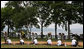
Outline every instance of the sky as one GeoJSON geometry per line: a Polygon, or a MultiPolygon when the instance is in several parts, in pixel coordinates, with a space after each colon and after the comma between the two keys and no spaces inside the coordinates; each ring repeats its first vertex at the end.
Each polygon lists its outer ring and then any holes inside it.
{"type": "Polygon", "coordinates": [[[9,2],[7,1],[1,1],[1,8],[4,7],[5,7],[5,3],[9,2]]]}
{"type": "MultiPolygon", "coordinates": [[[[76,31],[76,28],[78,30],[82,30],[81,33],[83,33],[83,25],[77,23],[75,24],[70,25],[70,27],[71,29],[76,31]]],[[[7,1],[1,1],[1,8],[4,7],[5,7],[5,3],[9,2],[7,1]]],[[[53,29],[55,26],[53,23],[46,28],[50,28],[53,29]]],[[[58,26],[57,25],[58,29],[62,29],[63,28],[58,26]]],[[[5,31],[6,31],[8,27],[6,26],[4,30],[5,31]]]]}

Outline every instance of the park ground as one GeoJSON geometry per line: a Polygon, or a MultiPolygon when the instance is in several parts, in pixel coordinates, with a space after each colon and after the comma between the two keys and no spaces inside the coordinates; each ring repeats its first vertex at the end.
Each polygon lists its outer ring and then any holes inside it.
{"type": "Polygon", "coordinates": [[[23,40],[25,40],[25,44],[23,45],[18,44],[20,45],[15,44],[18,43],[19,43],[19,39],[17,38],[11,38],[12,42],[12,45],[2,44],[4,43],[4,39],[2,37],[1,40],[1,48],[83,48],[83,41],[81,39],[79,42],[79,46],[77,47],[72,47],[71,44],[71,40],[66,40],[67,47],[66,45],[66,47],[64,46],[56,46],[57,42],[56,41],[58,40],[52,39],[52,45],[44,45],[48,43],[45,42],[48,40],[44,39],[38,39],[38,43],[39,41],[38,45],[33,45],[32,43],[30,46],[31,40],[25,39],[23,40]]]}

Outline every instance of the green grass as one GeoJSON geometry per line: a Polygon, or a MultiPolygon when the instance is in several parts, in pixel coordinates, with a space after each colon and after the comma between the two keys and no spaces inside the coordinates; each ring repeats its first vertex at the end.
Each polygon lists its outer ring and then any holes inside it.
{"type": "Polygon", "coordinates": [[[62,46],[58,46],[52,45],[53,46],[47,45],[8,45],[4,44],[6,45],[2,44],[1,47],[2,48],[84,48],[82,47],[78,47],[66,46],[67,47],[62,46]]]}

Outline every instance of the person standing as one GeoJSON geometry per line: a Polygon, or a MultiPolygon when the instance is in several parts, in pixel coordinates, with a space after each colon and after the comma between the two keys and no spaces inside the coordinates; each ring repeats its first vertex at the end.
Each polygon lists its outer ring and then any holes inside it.
{"type": "Polygon", "coordinates": [[[52,36],[50,31],[47,36],[47,39],[51,38],[52,40],[52,36]]]}
{"type": "Polygon", "coordinates": [[[29,39],[31,39],[31,32],[29,32],[29,39]]]}
{"type": "Polygon", "coordinates": [[[62,39],[61,33],[59,33],[58,38],[58,39],[62,39]]]}
{"type": "Polygon", "coordinates": [[[8,36],[6,31],[5,33],[4,31],[4,35],[5,45],[7,42],[7,36],[8,36]]]}
{"type": "Polygon", "coordinates": [[[32,41],[34,41],[34,33],[32,31],[31,39],[32,37],[32,41]]]}
{"type": "Polygon", "coordinates": [[[62,34],[62,41],[63,45],[65,41],[65,36],[63,32],[62,34]]]}
{"type": "Polygon", "coordinates": [[[36,32],[35,34],[35,38],[38,38],[38,36],[36,32]]]}
{"type": "Polygon", "coordinates": [[[20,32],[19,32],[18,36],[19,34],[19,39],[23,37],[22,36],[20,32]]]}
{"type": "Polygon", "coordinates": [[[25,36],[25,34],[22,30],[21,32],[22,38],[26,37],[25,36]]]}
{"type": "Polygon", "coordinates": [[[20,30],[19,29],[18,34],[19,39],[23,38],[22,37],[20,30]]]}

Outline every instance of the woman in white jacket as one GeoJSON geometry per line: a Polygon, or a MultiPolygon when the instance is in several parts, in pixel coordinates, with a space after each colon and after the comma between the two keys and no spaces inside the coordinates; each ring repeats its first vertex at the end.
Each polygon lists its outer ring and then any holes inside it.
{"type": "Polygon", "coordinates": [[[76,46],[75,47],[79,44],[77,44],[77,41],[74,37],[72,40],[72,44],[71,42],[72,46],[76,46]]]}
{"type": "Polygon", "coordinates": [[[7,44],[10,44],[8,45],[12,44],[11,38],[10,40],[8,36],[7,40],[7,44]]]}
{"type": "Polygon", "coordinates": [[[24,44],[24,40],[22,39],[20,39],[20,44],[23,45],[24,44]]]}
{"type": "Polygon", "coordinates": [[[36,45],[38,44],[38,42],[36,38],[34,38],[33,44],[36,45]]]}
{"type": "Polygon", "coordinates": [[[58,38],[57,45],[57,46],[61,46],[62,44],[62,40],[61,42],[60,38],[58,38]]]}
{"type": "Polygon", "coordinates": [[[52,45],[52,42],[50,38],[47,40],[47,44],[49,45],[52,45]]]}

